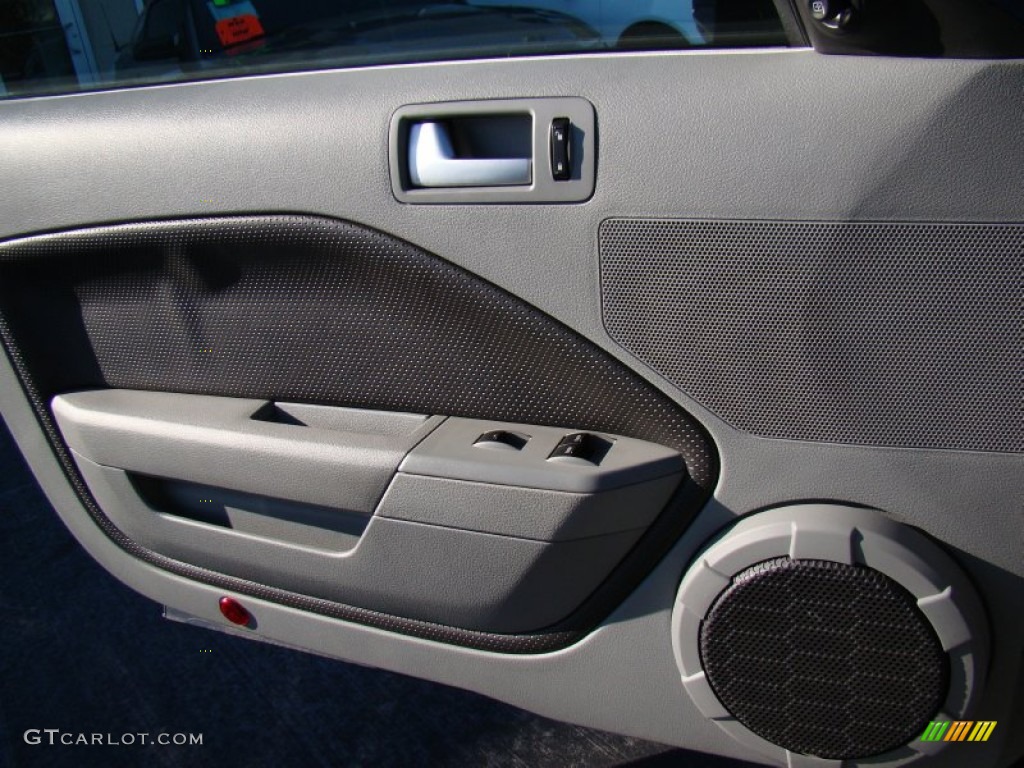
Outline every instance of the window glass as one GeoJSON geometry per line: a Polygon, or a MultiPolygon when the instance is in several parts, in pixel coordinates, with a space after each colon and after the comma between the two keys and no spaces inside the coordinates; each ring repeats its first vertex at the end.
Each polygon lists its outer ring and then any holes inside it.
{"type": "Polygon", "coordinates": [[[786,45],[786,40],[772,0],[0,0],[0,96],[14,96],[252,73],[437,60],[633,50],[687,49],[700,47],[786,45]]]}

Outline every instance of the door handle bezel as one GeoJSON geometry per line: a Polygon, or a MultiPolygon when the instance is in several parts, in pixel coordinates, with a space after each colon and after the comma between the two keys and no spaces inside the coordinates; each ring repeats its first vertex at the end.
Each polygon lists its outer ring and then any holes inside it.
{"type": "Polygon", "coordinates": [[[409,204],[445,204],[572,203],[585,202],[593,195],[596,176],[596,119],[593,105],[585,99],[577,97],[551,97],[484,100],[404,105],[393,113],[389,129],[389,163],[392,191],[397,202],[409,204]],[[529,162],[531,177],[527,183],[498,183],[493,180],[506,181],[509,168],[504,164],[511,159],[518,172],[522,171],[523,158],[501,158],[487,159],[447,157],[443,151],[439,159],[445,163],[499,163],[501,170],[495,177],[495,166],[450,166],[439,172],[450,174],[447,179],[427,175],[427,181],[446,181],[446,186],[423,186],[424,175],[411,169],[411,147],[414,139],[422,140],[422,129],[415,129],[418,124],[456,122],[460,119],[497,117],[510,115],[529,115],[532,121],[529,162]],[[550,126],[557,117],[570,120],[572,146],[570,176],[569,180],[556,180],[552,172],[550,146],[550,126]],[[475,179],[482,183],[469,185],[469,172],[482,174],[475,179]]]}

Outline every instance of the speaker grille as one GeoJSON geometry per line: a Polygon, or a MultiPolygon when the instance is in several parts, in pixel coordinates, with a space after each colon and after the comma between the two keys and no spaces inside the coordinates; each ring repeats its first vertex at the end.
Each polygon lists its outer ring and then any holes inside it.
{"type": "Polygon", "coordinates": [[[1024,225],[711,221],[612,219],[602,222],[599,237],[604,321],[610,337],[696,400],[739,429],[767,437],[891,446],[1017,452],[1024,450],[1024,411],[1019,407],[1024,356],[1021,287],[1024,282],[1024,225]]]}
{"type": "Polygon", "coordinates": [[[916,739],[944,701],[949,681],[949,661],[935,633],[909,593],[886,576],[870,568],[827,561],[795,560],[784,557],[762,562],[738,574],[712,606],[700,628],[700,652],[707,680],[725,708],[750,730],[767,740],[794,752],[830,759],[854,759],[886,752],[916,739]]]}

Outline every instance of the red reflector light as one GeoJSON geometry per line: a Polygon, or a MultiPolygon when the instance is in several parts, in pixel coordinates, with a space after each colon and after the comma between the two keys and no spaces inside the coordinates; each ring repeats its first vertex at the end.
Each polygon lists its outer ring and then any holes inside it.
{"type": "Polygon", "coordinates": [[[251,618],[248,610],[241,605],[238,601],[230,597],[222,597],[219,602],[219,607],[222,614],[226,619],[235,624],[244,626],[249,623],[251,618]]]}

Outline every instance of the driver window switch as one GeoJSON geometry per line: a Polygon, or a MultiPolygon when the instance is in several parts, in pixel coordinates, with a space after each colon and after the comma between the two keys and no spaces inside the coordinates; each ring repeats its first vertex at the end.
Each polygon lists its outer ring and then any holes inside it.
{"type": "Polygon", "coordinates": [[[494,430],[482,434],[474,443],[475,447],[500,450],[512,450],[519,451],[526,445],[530,438],[529,435],[503,430],[494,430]]]}
{"type": "Polygon", "coordinates": [[[581,460],[593,465],[598,465],[612,447],[612,441],[590,433],[573,433],[563,437],[549,456],[547,460],[572,459],[581,460]]]}

